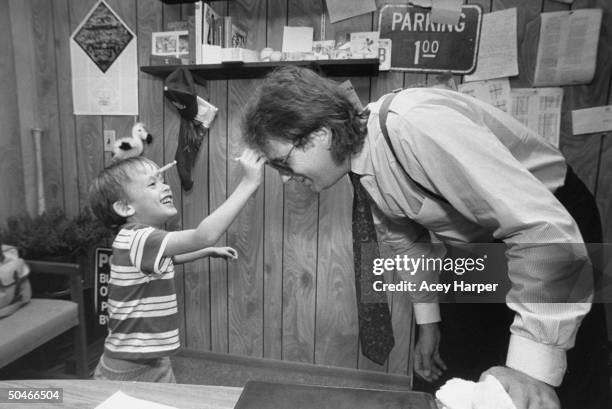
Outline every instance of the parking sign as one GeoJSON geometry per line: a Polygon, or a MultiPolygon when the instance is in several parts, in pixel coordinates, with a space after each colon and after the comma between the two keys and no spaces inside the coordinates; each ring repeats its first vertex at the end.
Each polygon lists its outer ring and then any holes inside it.
{"type": "Polygon", "coordinates": [[[459,21],[454,25],[431,23],[431,9],[404,4],[389,4],[381,7],[379,20],[380,38],[388,38],[392,40],[391,63],[391,69],[396,70],[422,72],[450,72],[456,74],[470,74],[476,69],[477,55],[482,17],[482,8],[478,5],[462,5],[459,21]]]}

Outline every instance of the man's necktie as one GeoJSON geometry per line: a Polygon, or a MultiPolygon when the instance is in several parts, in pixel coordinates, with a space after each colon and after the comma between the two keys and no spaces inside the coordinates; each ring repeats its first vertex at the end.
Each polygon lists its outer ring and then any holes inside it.
{"type": "Polygon", "coordinates": [[[394,345],[394,340],[390,314],[388,306],[386,292],[374,292],[373,285],[375,278],[372,271],[374,259],[379,257],[379,252],[376,234],[367,193],[359,180],[359,175],[351,172],[349,174],[354,190],[352,224],[356,291],[358,311],[359,331],[362,353],[372,361],[382,365],[386,360],[394,345]]]}

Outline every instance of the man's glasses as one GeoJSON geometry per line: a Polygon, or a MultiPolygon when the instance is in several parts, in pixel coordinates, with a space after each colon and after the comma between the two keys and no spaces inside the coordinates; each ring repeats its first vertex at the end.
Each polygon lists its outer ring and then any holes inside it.
{"type": "Polygon", "coordinates": [[[268,161],[267,164],[282,174],[295,174],[291,168],[288,164],[289,159],[293,151],[297,148],[298,144],[294,144],[287,154],[282,158],[275,158],[268,161]]]}

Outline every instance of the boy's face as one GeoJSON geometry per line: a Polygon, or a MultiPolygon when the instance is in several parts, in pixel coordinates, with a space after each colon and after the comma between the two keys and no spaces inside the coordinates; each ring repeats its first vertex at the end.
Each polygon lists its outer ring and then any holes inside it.
{"type": "Polygon", "coordinates": [[[130,180],[125,188],[126,193],[128,198],[127,203],[131,208],[134,214],[127,219],[131,222],[136,222],[145,224],[156,227],[162,227],[164,223],[177,214],[177,210],[174,205],[172,192],[169,186],[164,183],[163,174],[158,173],[159,167],[146,164],[144,167],[132,171],[130,180]]]}

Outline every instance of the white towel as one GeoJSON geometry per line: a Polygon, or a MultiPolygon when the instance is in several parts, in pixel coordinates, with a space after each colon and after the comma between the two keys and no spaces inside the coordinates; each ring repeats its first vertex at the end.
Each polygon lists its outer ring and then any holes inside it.
{"type": "Polygon", "coordinates": [[[499,381],[493,375],[487,375],[483,381],[477,383],[457,378],[454,378],[446,382],[436,393],[436,397],[441,405],[441,409],[517,409],[511,399],[499,381]]]}

